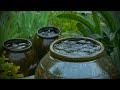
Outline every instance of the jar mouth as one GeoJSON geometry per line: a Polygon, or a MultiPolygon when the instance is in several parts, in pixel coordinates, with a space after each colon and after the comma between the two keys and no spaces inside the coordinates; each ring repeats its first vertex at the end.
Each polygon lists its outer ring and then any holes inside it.
{"type": "Polygon", "coordinates": [[[3,42],[3,47],[8,50],[16,52],[20,51],[24,51],[27,50],[32,47],[32,42],[30,40],[21,38],[17,38],[15,39],[10,39],[3,42]]]}
{"type": "Polygon", "coordinates": [[[101,42],[98,41],[91,38],[85,37],[81,37],[77,38],[62,38],[54,41],[50,46],[50,56],[56,59],[65,61],[76,62],[80,62],[80,61],[84,62],[99,59],[97,58],[101,57],[102,54],[103,56],[104,48],[104,47],[101,42]],[[92,47],[93,46],[95,47],[92,47]],[[90,51],[91,50],[93,51],[90,51]]]}
{"type": "Polygon", "coordinates": [[[37,36],[44,38],[52,38],[56,37],[60,34],[60,30],[58,28],[54,27],[43,27],[39,29],[37,33],[37,36]]]}

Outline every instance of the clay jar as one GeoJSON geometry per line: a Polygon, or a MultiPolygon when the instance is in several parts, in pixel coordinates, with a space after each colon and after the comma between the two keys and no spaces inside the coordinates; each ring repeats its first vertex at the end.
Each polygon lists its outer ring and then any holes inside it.
{"type": "Polygon", "coordinates": [[[57,39],[59,34],[60,34],[60,30],[58,28],[54,27],[42,27],[44,28],[40,28],[35,36],[32,41],[34,46],[34,51],[35,49],[37,57],[38,59],[38,63],[44,55],[49,51],[49,47],[52,42],[57,39]]]}
{"type": "Polygon", "coordinates": [[[12,62],[14,65],[19,66],[20,66],[19,73],[23,73],[25,77],[26,76],[33,75],[35,74],[35,70],[37,66],[38,63],[37,62],[36,56],[34,50],[33,50],[31,41],[30,41],[26,39],[8,39],[10,40],[6,40],[3,44],[3,46],[2,55],[3,55],[11,61],[8,62],[12,62]]]}
{"type": "Polygon", "coordinates": [[[118,78],[118,71],[112,63],[109,57],[106,55],[104,47],[101,42],[98,41],[90,38],[85,37],[82,37],[78,38],[64,38],[56,40],[50,45],[50,52],[47,53],[42,59],[38,65],[36,69],[35,76],[36,79],[114,79],[118,78]]]}

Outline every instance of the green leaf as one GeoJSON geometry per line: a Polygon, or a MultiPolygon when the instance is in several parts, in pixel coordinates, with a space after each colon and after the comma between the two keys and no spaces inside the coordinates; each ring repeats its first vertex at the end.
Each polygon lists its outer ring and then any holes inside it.
{"type": "Polygon", "coordinates": [[[85,18],[88,22],[89,20],[89,24],[90,22],[94,27],[95,25],[95,24],[92,18],[92,17],[89,16],[91,15],[81,13],[78,15],[82,17],[82,15],[84,19],[85,18]]]}
{"type": "Polygon", "coordinates": [[[17,33],[10,37],[11,39],[15,38],[19,38],[21,35],[21,33],[17,33]]]}
{"type": "Polygon", "coordinates": [[[82,23],[77,23],[76,25],[79,30],[82,34],[83,36],[87,36],[91,34],[89,30],[88,29],[84,27],[82,23]]]}
{"type": "Polygon", "coordinates": [[[87,37],[89,37],[95,39],[99,39],[103,38],[101,35],[97,34],[92,34],[87,37]]]}
{"type": "Polygon", "coordinates": [[[110,41],[114,40],[115,36],[115,33],[110,33],[110,41]]]}
{"type": "Polygon", "coordinates": [[[17,73],[20,68],[20,66],[14,66],[13,71],[15,73],[17,73]]]}
{"type": "Polygon", "coordinates": [[[110,28],[111,32],[115,32],[116,28],[115,22],[112,15],[109,11],[99,11],[99,12],[104,18],[106,22],[105,22],[108,26],[110,28]]]}
{"type": "Polygon", "coordinates": [[[95,32],[94,26],[88,21],[84,18],[77,15],[69,14],[61,14],[56,17],[69,19],[75,20],[83,24],[87,27],[93,32],[95,32]]]}
{"type": "Polygon", "coordinates": [[[110,30],[107,26],[103,25],[101,25],[101,30],[106,34],[107,38],[109,38],[110,41],[110,30]]]}
{"type": "Polygon", "coordinates": [[[96,11],[92,11],[93,19],[95,23],[95,32],[98,34],[102,35],[102,33],[100,27],[100,23],[99,16],[98,16],[96,11]]]}
{"type": "Polygon", "coordinates": [[[20,78],[25,76],[22,74],[17,74],[16,73],[15,78],[20,78]]]}

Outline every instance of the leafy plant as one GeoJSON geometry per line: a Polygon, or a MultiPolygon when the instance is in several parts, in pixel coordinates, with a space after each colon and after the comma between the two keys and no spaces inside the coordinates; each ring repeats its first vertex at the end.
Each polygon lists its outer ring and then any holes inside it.
{"type": "MultiPolygon", "coordinates": [[[[8,39],[19,38],[30,38],[34,36],[39,28],[43,27],[47,25],[48,16],[47,12],[43,11],[18,11],[20,12],[16,11],[0,11],[0,56],[1,56],[2,52],[2,45],[4,41],[8,39]]],[[[23,74],[17,74],[18,71],[20,67],[19,66],[15,66],[11,63],[6,61],[9,60],[3,57],[1,57],[0,58],[0,78],[11,79],[16,78],[23,77],[23,74]]]]}
{"type": "Polygon", "coordinates": [[[17,74],[19,73],[20,66],[16,66],[12,64],[14,63],[9,63],[9,61],[8,63],[9,59],[4,57],[3,55],[1,58],[0,56],[0,79],[13,79],[20,78],[24,76],[21,72],[21,74],[17,74]]]}
{"type": "Polygon", "coordinates": [[[70,19],[67,20],[63,18],[61,19],[56,17],[60,14],[75,14],[78,12],[76,11],[50,11],[48,12],[49,14],[49,20],[48,18],[49,24],[48,25],[57,27],[58,28],[61,30],[60,38],[63,37],[76,36],[78,36],[79,35],[80,37],[80,32],[77,30],[79,29],[75,26],[76,22],[75,24],[74,21],[70,19]]]}
{"type": "Polygon", "coordinates": [[[79,30],[83,36],[90,37],[98,40],[102,42],[104,45],[108,55],[111,56],[113,63],[115,64],[119,71],[120,73],[120,55],[119,57],[120,51],[120,33],[117,32],[120,32],[120,28],[116,28],[118,24],[116,24],[115,19],[110,11],[92,11],[91,13],[92,17],[89,16],[89,15],[81,13],[77,14],[62,14],[58,15],[59,18],[63,18],[70,19],[76,21],[76,26],[79,30]]]}
{"type": "Polygon", "coordinates": [[[1,11],[0,14],[0,49],[1,49],[3,41],[8,40],[6,39],[17,38],[28,38],[34,36],[39,28],[43,27],[47,25],[48,16],[47,12],[43,11],[38,12],[34,11],[1,11]]]}

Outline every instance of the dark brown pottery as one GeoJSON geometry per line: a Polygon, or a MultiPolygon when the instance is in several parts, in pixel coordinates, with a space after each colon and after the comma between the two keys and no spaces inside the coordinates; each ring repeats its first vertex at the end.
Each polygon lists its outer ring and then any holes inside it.
{"type": "Polygon", "coordinates": [[[104,47],[99,41],[89,38],[85,37],[82,37],[78,38],[64,38],[56,40],[50,45],[50,52],[47,53],[41,60],[37,67],[35,74],[35,78],[38,79],[114,79],[118,78],[118,71],[114,65],[112,63],[109,57],[106,55],[104,47]]]}
{"type": "Polygon", "coordinates": [[[57,39],[60,33],[60,30],[58,28],[54,27],[42,27],[44,28],[40,28],[35,36],[32,41],[34,46],[34,50],[35,49],[38,60],[38,63],[44,55],[49,51],[49,47],[52,42],[57,39]]]}
{"type": "Polygon", "coordinates": [[[35,70],[37,66],[37,61],[36,57],[35,52],[33,49],[31,41],[30,41],[26,39],[22,39],[18,38],[20,39],[11,39],[7,40],[3,43],[3,47],[2,54],[3,55],[7,58],[10,59],[10,63],[11,61],[14,65],[19,66],[20,66],[19,73],[23,73],[25,77],[26,76],[33,75],[35,74],[35,70]]]}

